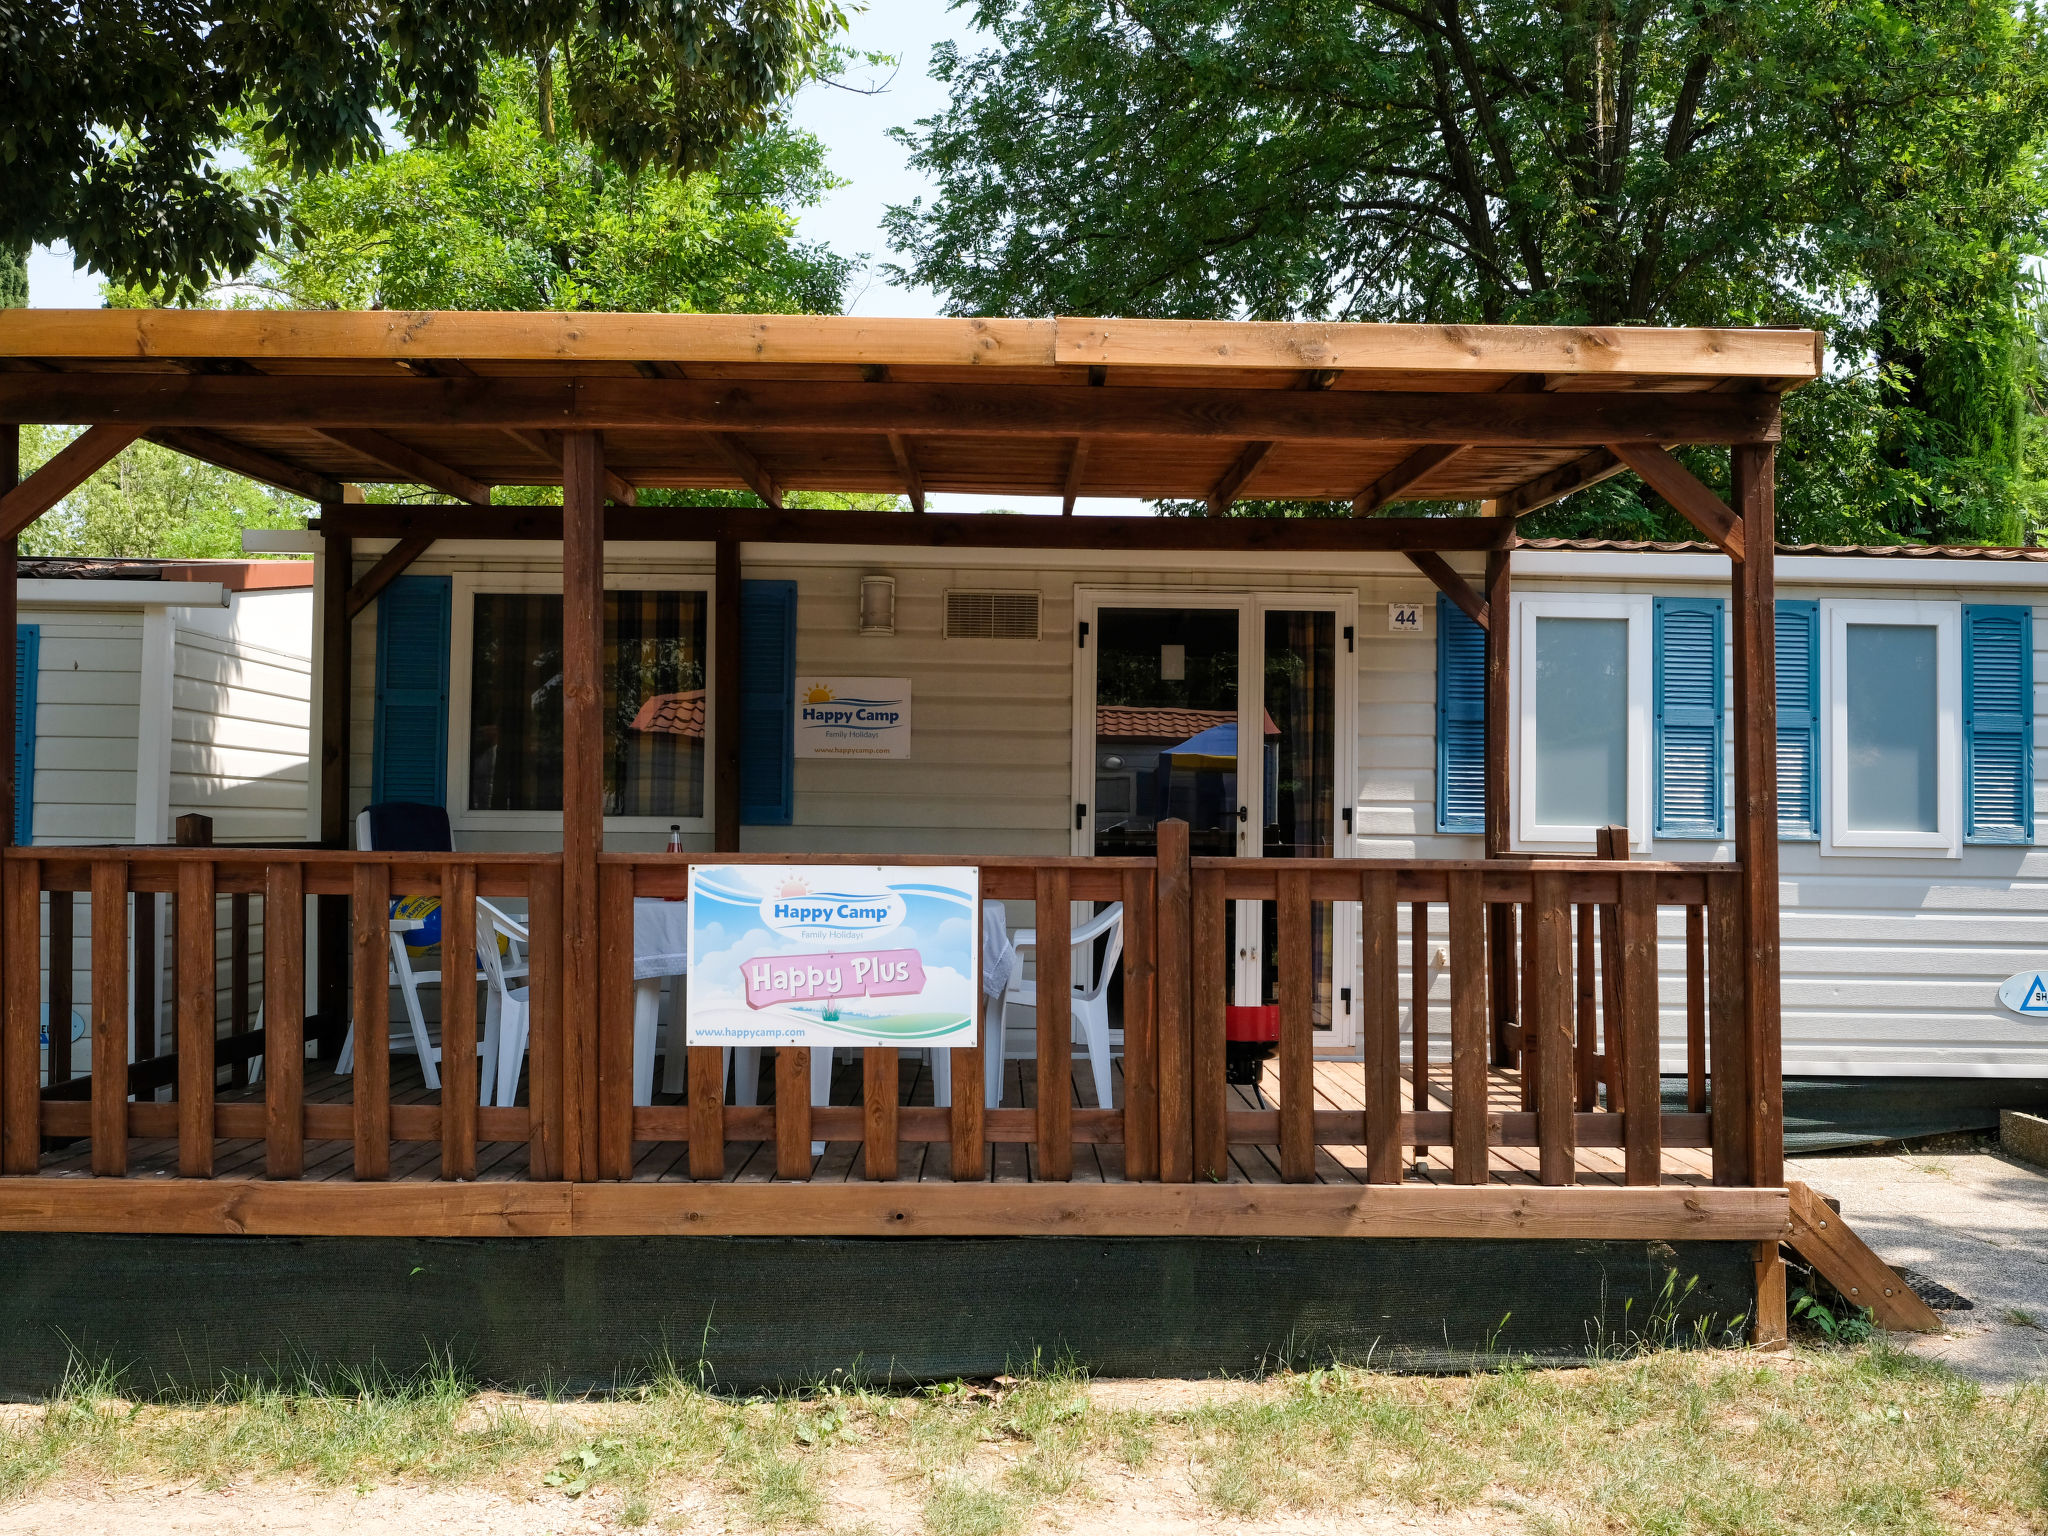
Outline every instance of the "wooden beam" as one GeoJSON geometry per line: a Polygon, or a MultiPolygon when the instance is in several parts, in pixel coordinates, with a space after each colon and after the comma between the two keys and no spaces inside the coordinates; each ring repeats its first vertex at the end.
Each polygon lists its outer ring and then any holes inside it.
{"type": "Polygon", "coordinates": [[[1208,515],[1225,516],[1241,489],[1275,445],[1271,440],[1249,442],[1230,466],[1214,485],[1206,498],[1208,515]]]}
{"type": "MultiPolygon", "coordinates": [[[[562,434],[539,429],[503,428],[504,435],[559,467],[563,461],[562,434]]],[[[628,506],[637,505],[637,488],[607,467],[604,476],[607,497],[614,503],[628,506]]]]}
{"type": "Polygon", "coordinates": [[[1584,448],[1602,443],[1719,443],[1776,441],[1781,434],[1779,396],[1756,394],[1623,392],[1427,393],[1128,386],[1085,388],[1032,384],[843,383],[820,381],[649,380],[636,377],[424,379],[409,377],[236,377],[124,374],[116,375],[0,375],[0,420],[173,426],[431,430],[442,427],[751,432],[1034,438],[1131,437],[1584,448]]]}
{"type": "Polygon", "coordinates": [[[1567,495],[1621,473],[1625,467],[1609,450],[1602,448],[1581,456],[1567,464],[1546,472],[1503,494],[1493,502],[1494,515],[1517,518],[1551,504],[1567,495]]]}
{"type": "Polygon", "coordinates": [[[1465,453],[1470,444],[1437,444],[1417,449],[1353,498],[1353,516],[1364,516],[1401,497],[1412,487],[1437,470],[1465,453]]]}
{"type": "Polygon", "coordinates": [[[0,495],[0,540],[11,540],[141,436],[141,428],[127,425],[95,425],[64,447],[27,478],[0,495]]]}
{"type": "MultiPolygon", "coordinates": [[[[1233,553],[1249,551],[1340,552],[1422,550],[1469,551],[1505,548],[1513,539],[1514,525],[1507,519],[1463,517],[1391,518],[1163,518],[1136,515],[1072,518],[946,513],[912,514],[847,510],[689,507],[610,510],[603,523],[609,540],[702,542],[728,536],[745,542],[979,549],[1078,549],[1233,553]]],[[[325,514],[321,524],[358,537],[396,539],[419,533],[448,538],[557,540],[562,536],[561,511],[548,507],[472,508],[385,504],[351,506],[325,514]]]]}
{"type": "Polygon", "coordinates": [[[402,538],[375,563],[369,571],[348,589],[345,606],[346,617],[352,620],[374,601],[386,587],[428,549],[434,541],[431,535],[419,534],[402,538]]]}
{"type": "Polygon", "coordinates": [[[1586,1241],[1775,1240],[1791,1232],[1784,1189],[1380,1185],[1106,1184],[615,1183],[279,1181],[220,1179],[19,1179],[0,1182],[0,1231],[262,1235],[453,1236],[691,1235],[696,1236],[1210,1236],[1240,1238],[1303,1236],[1542,1239],[1586,1241]]]}
{"type": "Polygon", "coordinates": [[[1732,454],[1732,481],[1741,515],[1741,539],[1749,554],[1733,561],[1730,617],[1732,629],[1735,858],[1740,867],[1743,990],[1742,1008],[1747,1094],[1742,1118],[1748,1139],[1748,1173],[1752,1182],[1777,1184],[1784,1176],[1781,1017],[1781,979],[1775,639],[1774,455],[1769,449],[1744,448],[1732,454]]]}
{"type": "Polygon", "coordinates": [[[597,1016],[601,985],[598,863],[604,841],[604,520],[601,441],[595,433],[574,433],[567,439],[564,465],[562,670],[563,746],[562,791],[562,958],[563,1096],[567,1121],[564,1178],[599,1178],[597,1016]]]}
{"type": "Polygon", "coordinates": [[[318,472],[310,470],[204,430],[189,428],[158,428],[144,434],[148,441],[316,502],[340,501],[343,496],[342,484],[318,472]]]}
{"type": "Polygon", "coordinates": [[[1609,450],[1698,529],[1707,539],[1736,561],[1744,559],[1744,533],[1736,514],[1661,445],[1609,444],[1609,450]]]}
{"type": "Polygon", "coordinates": [[[487,506],[491,500],[489,487],[468,475],[415,450],[379,431],[354,427],[320,428],[320,434],[339,445],[381,464],[408,482],[419,483],[473,504],[487,506]]]}
{"type": "Polygon", "coordinates": [[[926,497],[923,481],[907,439],[902,433],[886,433],[888,444],[902,477],[913,512],[921,514],[926,511],[926,497]]]}
{"type": "Polygon", "coordinates": [[[1431,551],[1407,551],[1407,558],[1483,630],[1490,630],[1490,614],[1488,602],[1472,589],[1469,583],[1438,554],[1431,551]]]}
{"type": "Polygon", "coordinates": [[[754,454],[731,433],[714,431],[702,433],[704,439],[718,455],[726,461],[761,501],[770,509],[781,510],[783,505],[781,489],[754,454]]]}
{"type": "Polygon", "coordinates": [[[1941,1332],[1942,1322],[1925,1301],[1844,1222],[1840,1215],[1802,1181],[1788,1181],[1793,1229],[1790,1245],[1854,1306],[1871,1308],[1882,1327],[1892,1331],[1941,1332]]]}
{"type": "Polygon", "coordinates": [[[1084,476],[1089,455],[1089,441],[1085,438],[1077,438],[1073,443],[1069,453],[1063,487],[1062,515],[1072,516],[1084,476]]]}

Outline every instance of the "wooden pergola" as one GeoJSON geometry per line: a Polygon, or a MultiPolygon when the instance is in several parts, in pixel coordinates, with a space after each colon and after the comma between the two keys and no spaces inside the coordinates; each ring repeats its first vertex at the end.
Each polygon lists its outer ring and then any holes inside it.
{"type": "MultiPolygon", "coordinates": [[[[742,543],[1014,549],[1399,552],[1487,629],[1487,865],[1498,881],[1589,880],[1556,861],[1513,862],[1508,847],[1508,560],[1519,516],[1630,469],[1730,558],[1739,977],[1726,980],[1741,1022],[1743,1094],[1715,1139],[1716,1179],[1752,1189],[1781,1185],[1771,477],[1782,393],[1818,376],[1821,341],[1809,330],[1541,328],[1144,321],[447,313],[17,311],[0,316],[0,422],[80,424],[85,434],[0,497],[0,627],[12,625],[15,536],[129,444],[142,438],[315,500],[327,545],[321,739],[322,831],[330,849],[347,848],[349,620],[438,538],[560,540],[564,587],[565,775],[560,889],[562,997],[595,997],[604,983],[600,663],[606,541],[709,540],[716,555],[716,847],[737,849],[737,598],[742,543]],[[935,491],[1058,497],[1179,497],[1206,504],[1206,518],[946,515],[924,511],[935,491]],[[641,492],[667,486],[750,490],[760,508],[643,507],[641,492]],[[894,493],[910,512],[860,512],[789,507],[790,490],[894,493]],[[1349,516],[1282,520],[1221,515],[1245,497],[1348,503],[1349,516]],[[1730,448],[1733,494],[1726,503],[1672,457],[1680,444],[1730,448]],[[367,506],[349,487],[382,482],[428,486],[450,502],[367,506]],[[494,505],[504,486],[561,486],[560,505],[494,505]],[[1404,516],[1413,501],[1480,503],[1477,516],[1404,516]],[[1487,574],[1476,590],[1442,556],[1482,550],[1487,574]],[[356,539],[389,542],[360,577],[351,558],[356,539]]],[[[644,1122],[575,1140],[606,1058],[566,1008],[562,1078],[568,1177],[600,1177],[644,1122]]],[[[33,1135],[33,1059],[0,1054],[0,1100],[33,1135]]],[[[1159,950],[1160,1018],[1190,1007],[1185,961],[1159,950]]],[[[11,768],[0,768],[0,835],[13,824],[11,768]]],[[[1415,891],[1456,890],[1454,872],[1416,874],[1415,891]]],[[[1160,1109],[1161,1177],[1173,1178],[1175,1150],[1160,1109]]],[[[1177,1068],[1161,1058],[1162,1095],[1177,1068]]]]}

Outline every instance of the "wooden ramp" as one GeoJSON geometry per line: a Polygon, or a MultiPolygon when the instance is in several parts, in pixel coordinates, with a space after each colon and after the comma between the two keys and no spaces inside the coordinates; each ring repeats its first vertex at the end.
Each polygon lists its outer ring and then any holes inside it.
{"type": "Polygon", "coordinates": [[[1795,1251],[1853,1304],[1870,1308],[1881,1325],[1890,1331],[1940,1332],[1943,1325],[1931,1308],[1848,1227],[1839,1214],[1805,1183],[1788,1180],[1793,1234],[1788,1240],[1795,1251]]]}

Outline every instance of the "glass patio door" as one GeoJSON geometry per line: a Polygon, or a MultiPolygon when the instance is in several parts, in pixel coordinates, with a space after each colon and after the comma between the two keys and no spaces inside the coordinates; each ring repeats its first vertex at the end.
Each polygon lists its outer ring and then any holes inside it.
{"type": "MultiPolygon", "coordinates": [[[[1349,852],[1349,827],[1341,818],[1338,790],[1350,757],[1343,726],[1351,705],[1349,604],[1273,596],[1104,593],[1081,598],[1083,719],[1077,720],[1076,851],[1103,856],[1155,854],[1157,823],[1170,816],[1186,820],[1195,857],[1332,857],[1349,852]]],[[[1317,907],[1312,945],[1316,976],[1312,1007],[1319,1049],[1340,1049],[1356,1040],[1350,1001],[1334,983],[1347,969],[1356,909],[1317,907]]],[[[1251,1006],[1275,1001],[1277,916],[1272,903],[1237,902],[1229,973],[1234,1001],[1251,1006]]]]}

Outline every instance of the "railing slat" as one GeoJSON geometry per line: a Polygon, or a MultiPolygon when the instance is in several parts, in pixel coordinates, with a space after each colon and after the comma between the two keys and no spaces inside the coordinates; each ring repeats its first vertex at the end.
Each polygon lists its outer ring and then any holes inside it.
{"type": "Polygon", "coordinates": [[[633,868],[625,865],[604,865],[598,870],[599,920],[597,1073],[599,1139],[596,1178],[622,1181],[630,1177],[632,1160],[631,1122],[635,1043],[633,868]]]}
{"type": "Polygon", "coordinates": [[[1713,1141],[1713,1179],[1717,1186],[1743,1186],[1750,1178],[1747,1137],[1748,1089],[1744,1037],[1744,967],[1739,876],[1709,875],[1706,914],[1708,962],[1708,1030],[1711,1067],[1709,1110],[1713,1141]]]}
{"type": "Polygon", "coordinates": [[[1072,1115],[1071,927],[1070,884],[1066,868],[1040,868],[1035,879],[1036,979],[1037,1016],[1036,1034],[1038,1142],[1036,1176],[1058,1182],[1072,1178],[1072,1115]]]}
{"type": "Polygon", "coordinates": [[[211,1178],[214,1161],[214,1139],[216,1016],[215,1007],[216,921],[213,863],[196,861],[180,866],[177,905],[177,1025],[178,1165],[182,1177],[211,1178]]]}
{"type": "Polygon", "coordinates": [[[91,1162],[95,1175],[121,1176],[127,1172],[127,1067],[130,1037],[128,1015],[129,981],[127,867],[120,859],[95,859],[91,867],[92,983],[91,1162]]]}
{"type": "Polygon", "coordinates": [[[1277,909],[1278,955],[1280,1160],[1283,1181],[1300,1183],[1313,1182],[1315,1157],[1314,1112],[1311,929],[1313,919],[1306,871],[1284,871],[1279,876],[1277,909]]]}
{"type": "Polygon", "coordinates": [[[1531,951],[1533,976],[1531,991],[1539,1143],[1539,1180],[1546,1185],[1570,1184],[1575,1174],[1575,1102],[1572,1048],[1573,1000],[1569,894],[1562,874],[1540,870],[1535,876],[1531,951]]]}
{"type": "Polygon", "coordinates": [[[475,867],[451,862],[443,873],[441,907],[441,1174],[444,1179],[467,1180],[475,1178],[477,1157],[477,1113],[479,1105],[479,1066],[477,1024],[475,867]]]}
{"type": "Polygon", "coordinates": [[[1625,1091],[1631,1108],[1625,1112],[1626,1180],[1631,1185],[1654,1185],[1661,1182],[1661,1101],[1658,996],[1657,906],[1651,876],[1624,877],[1620,907],[1620,972],[1617,989],[1622,1001],[1621,1026],[1626,1042],[1624,1054],[1629,1078],[1625,1091]]]}
{"type": "Polygon", "coordinates": [[[295,862],[270,865],[266,871],[263,960],[266,1175],[273,1179],[300,1179],[304,1170],[304,901],[302,869],[295,862]]]}
{"type": "Polygon", "coordinates": [[[1230,915],[1222,873],[1206,867],[1193,873],[1188,967],[1190,985],[1189,1094],[1193,1178],[1198,1181],[1226,1179],[1229,1175],[1226,1130],[1226,1005],[1232,981],[1230,915]]]}
{"type": "Polygon", "coordinates": [[[1394,869],[1369,867],[1361,873],[1362,925],[1362,1048],[1367,1147],[1367,1179],[1373,1183],[1399,1183],[1402,1177],[1400,1129],[1397,891],[1394,869]]]}
{"type": "Polygon", "coordinates": [[[41,1139],[40,1116],[41,947],[40,866],[35,859],[10,859],[4,863],[4,880],[0,880],[0,921],[7,925],[4,950],[9,959],[0,1005],[5,1007],[0,1032],[0,1118],[4,1118],[4,1132],[0,1132],[0,1170],[8,1174],[33,1174],[39,1165],[41,1139]]]}
{"type": "MultiPolygon", "coordinates": [[[[688,1131],[690,1176],[695,1180],[719,1180],[724,1176],[726,1131],[724,1094],[725,1050],[717,1046],[691,1046],[687,1048],[688,1131]]],[[[677,1027],[685,1027],[681,1019],[677,1027]]]]}
{"type": "Polygon", "coordinates": [[[868,1046],[863,1049],[863,1156],[865,1177],[871,1180],[895,1179],[898,1173],[898,1122],[899,1052],[895,1047],[868,1046]]]}
{"type": "Polygon", "coordinates": [[[562,884],[560,863],[548,862],[528,869],[529,995],[528,1094],[529,1178],[552,1181],[564,1178],[570,1128],[564,1081],[562,1008],[562,884]]]}
{"type": "MultiPolygon", "coordinates": [[[[1429,1037],[1429,951],[1430,941],[1429,902],[1418,901],[1410,904],[1410,1037],[1411,1111],[1418,1114],[1428,1111],[1429,1074],[1428,1065],[1429,1037]]],[[[1414,1144],[1413,1154],[1418,1163],[1429,1154],[1428,1145],[1414,1144]]]]}
{"type": "Polygon", "coordinates": [[[1192,1025],[1191,911],[1192,891],[1187,824],[1170,818],[1157,824],[1158,852],[1154,928],[1159,1154],[1158,1175],[1164,1182],[1189,1183],[1193,1175],[1190,1057],[1192,1025]]]}
{"type": "Polygon", "coordinates": [[[1486,909],[1482,904],[1480,878],[1476,871],[1451,874],[1448,895],[1451,1034],[1452,1038],[1451,1132],[1454,1183],[1479,1185],[1487,1180],[1488,1038],[1485,979],[1487,956],[1486,909]]]}
{"type": "Polygon", "coordinates": [[[353,1170],[356,1180],[380,1180],[388,1176],[390,1148],[389,1047],[389,947],[390,867],[379,862],[356,864],[352,878],[353,971],[352,1006],[354,1029],[353,1084],[353,1170]]]}
{"type": "Polygon", "coordinates": [[[49,1032],[47,1082],[52,1086],[72,1080],[75,1068],[71,1022],[74,1009],[73,968],[75,961],[75,936],[73,895],[68,891],[52,891],[47,895],[49,948],[47,980],[49,1032]]]}
{"type": "Polygon", "coordinates": [[[1706,1108],[1706,991],[1705,908],[1698,904],[1687,904],[1684,909],[1686,918],[1686,1028],[1687,1110],[1699,1114],[1706,1108]]]}
{"type": "Polygon", "coordinates": [[[1151,1181],[1159,1177],[1159,1136],[1154,947],[1154,899],[1151,877],[1143,870],[1124,870],[1122,878],[1124,921],[1124,1103],[1124,1179],[1131,1181],[1151,1181]]]}
{"type": "Polygon", "coordinates": [[[812,1172],[810,1084],[810,1049],[784,1046],[777,1048],[775,1066],[776,1099],[774,1109],[777,1178],[808,1181],[812,1172]]]}

